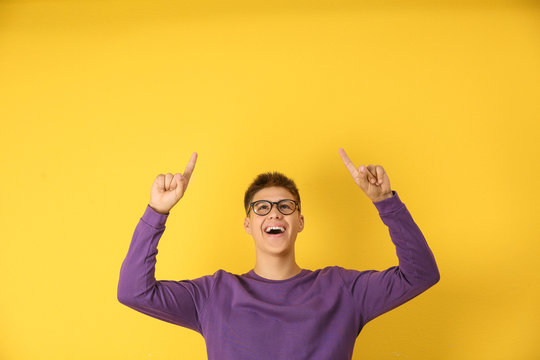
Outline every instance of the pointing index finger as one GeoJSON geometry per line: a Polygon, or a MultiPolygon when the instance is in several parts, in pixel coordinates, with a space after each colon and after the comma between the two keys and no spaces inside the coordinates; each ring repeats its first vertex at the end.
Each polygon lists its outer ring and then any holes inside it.
{"type": "Polygon", "coordinates": [[[185,169],[183,175],[186,179],[188,183],[190,178],[194,169],[195,165],[198,155],[195,151],[191,156],[191,157],[188,164],[185,169]]]}
{"type": "Polygon", "coordinates": [[[357,175],[357,170],[355,166],[348,156],[343,148],[339,148],[339,153],[345,165],[353,177],[357,175]]]}

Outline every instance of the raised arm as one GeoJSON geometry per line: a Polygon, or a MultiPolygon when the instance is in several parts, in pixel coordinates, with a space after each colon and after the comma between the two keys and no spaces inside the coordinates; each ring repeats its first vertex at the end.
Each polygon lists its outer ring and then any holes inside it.
{"type": "Polygon", "coordinates": [[[399,264],[382,271],[369,271],[343,270],[342,275],[346,286],[357,301],[362,317],[362,325],[374,318],[406,302],[423,292],[439,281],[440,276],[433,254],[422,233],[396,192],[391,190],[390,183],[387,173],[381,165],[356,168],[343,149],[339,150],[343,161],[356,183],[372,201],[378,210],[382,221],[388,227],[391,239],[395,246],[399,264]]]}
{"type": "Polygon", "coordinates": [[[117,298],[121,303],[138,311],[156,318],[195,330],[200,332],[199,313],[211,287],[211,277],[203,277],[192,281],[188,280],[180,281],[155,281],[155,268],[158,243],[165,229],[165,223],[170,211],[183,196],[185,192],[195,165],[197,154],[193,153],[184,173],[170,174],[161,174],[156,177],[151,189],[151,199],[134,232],[128,252],[122,264],[118,285],[117,298]]]}

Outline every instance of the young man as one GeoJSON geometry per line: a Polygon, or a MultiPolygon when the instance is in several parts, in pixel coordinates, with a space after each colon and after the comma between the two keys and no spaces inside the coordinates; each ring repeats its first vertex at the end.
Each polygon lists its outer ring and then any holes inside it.
{"type": "Polygon", "coordinates": [[[183,174],[161,174],[155,179],[151,192],[151,199],[135,230],[129,251],[122,265],[118,289],[118,301],[147,315],[197,331],[205,338],[209,360],[340,360],[351,359],[356,338],[367,322],[415,297],[438,282],[439,274],[435,259],[422,234],[396,192],[391,190],[389,178],[381,165],[355,167],[342,148],[339,153],[355,182],[375,205],[383,222],[388,226],[391,238],[396,247],[399,265],[383,271],[360,271],[331,266],[313,271],[299,267],[295,260],[294,246],[297,235],[304,227],[299,194],[293,181],[278,173],[260,174],[246,191],[244,202],[247,216],[244,221],[245,230],[254,238],[256,251],[255,267],[245,274],[237,275],[222,270],[193,280],[173,281],[156,281],[154,275],[158,242],[165,229],[165,223],[171,209],[184,195],[198,155],[193,154],[183,174]]]}

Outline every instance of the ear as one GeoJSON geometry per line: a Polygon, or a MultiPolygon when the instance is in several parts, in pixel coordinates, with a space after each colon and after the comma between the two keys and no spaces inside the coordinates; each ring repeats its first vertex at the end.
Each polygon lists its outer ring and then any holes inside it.
{"type": "Polygon", "coordinates": [[[301,215],[299,217],[299,231],[297,232],[301,232],[304,228],[304,217],[305,216],[301,215]]]}
{"type": "Polygon", "coordinates": [[[252,234],[251,229],[251,225],[249,217],[246,217],[244,221],[244,228],[247,233],[251,235],[252,234]]]}

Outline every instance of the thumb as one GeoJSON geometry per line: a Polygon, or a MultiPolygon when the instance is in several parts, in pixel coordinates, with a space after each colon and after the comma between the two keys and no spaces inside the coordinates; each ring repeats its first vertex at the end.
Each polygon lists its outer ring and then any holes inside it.
{"type": "Polygon", "coordinates": [[[359,171],[357,180],[357,184],[363,189],[367,189],[367,188],[369,184],[368,178],[368,174],[367,174],[369,170],[363,165],[362,164],[359,168],[359,171]]]}

